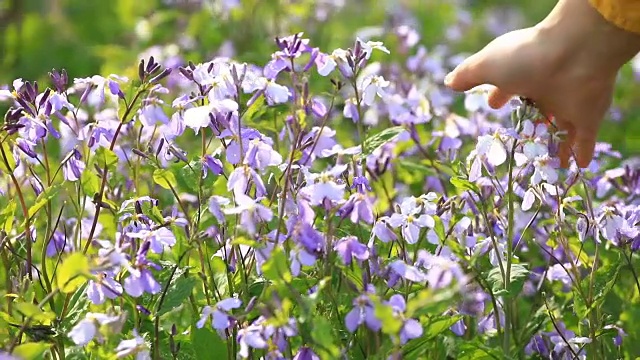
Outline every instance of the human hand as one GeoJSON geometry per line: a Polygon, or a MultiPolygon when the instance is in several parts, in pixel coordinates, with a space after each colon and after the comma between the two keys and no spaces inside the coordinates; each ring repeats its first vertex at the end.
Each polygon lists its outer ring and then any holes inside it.
{"type": "Polygon", "coordinates": [[[552,115],[559,130],[566,132],[566,139],[560,144],[559,155],[562,167],[567,167],[572,153],[579,167],[586,168],[592,160],[598,132],[605,114],[611,103],[613,91],[618,70],[640,50],[640,36],[626,32],[610,24],[584,0],[561,0],[552,13],[538,25],[508,33],[497,38],[480,51],[467,59],[449,74],[444,83],[455,91],[465,91],[483,84],[489,84],[495,86],[489,95],[489,105],[493,108],[501,108],[514,96],[522,96],[534,101],[543,114],[552,115]]]}

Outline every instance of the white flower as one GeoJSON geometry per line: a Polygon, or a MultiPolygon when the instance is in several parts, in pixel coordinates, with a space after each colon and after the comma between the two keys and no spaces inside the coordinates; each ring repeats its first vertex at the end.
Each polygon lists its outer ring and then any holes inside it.
{"type": "Polygon", "coordinates": [[[402,234],[408,244],[415,244],[419,238],[420,229],[425,227],[432,228],[435,226],[435,221],[431,215],[422,213],[423,209],[422,205],[422,201],[418,202],[416,198],[406,198],[401,204],[399,208],[400,212],[392,214],[388,221],[389,225],[395,228],[401,227],[402,234]]]}
{"type": "Polygon", "coordinates": [[[135,360],[150,360],[151,358],[148,346],[143,338],[134,330],[134,339],[122,340],[119,344],[115,349],[117,358],[123,358],[131,355],[136,354],[135,360]]]}
{"type": "Polygon", "coordinates": [[[265,90],[265,95],[275,104],[283,103],[287,102],[291,94],[290,90],[286,86],[280,85],[271,80],[270,79],[267,83],[265,90]]]}
{"type": "Polygon", "coordinates": [[[525,193],[522,203],[521,208],[524,212],[530,210],[535,201],[535,193],[533,188],[529,188],[525,193]]]}
{"type": "Polygon", "coordinates": [[[543,180],[551,184],[555,184],[558,179],[558,174],[556,169],[553,165],[553,162],[549,155],[546,155],[538,157],[534,160],[534,173],[531,179],[531,184],[540,184],[543,180]]]}
{"type": "Polygon", "coordinates": [[[478,155],[486,157],[487,161],[493,166],[498,166],[504,163],[507,159],[507,152],[505,146],[500,137],[498,133],[491,135],[484,135],[479,137],[478,142],[476,146],[476,150],[478,155]]]}
{"type": "Polygon", "coordinates": [[[210,102],[208,105],[190,108],[185,111],[183,117],[185,125],[193,129],[197,134],[201,128],[208,127],[210,122],[209,113],[223,113],[234,112],[238,110],[238,105],[233,99],[224,99],[210,102]]]}
{"type": "Polygon", "coordinates": [[[371,76],[366,78],[365,78],[362,84],[363,98],[363,103],[370,106],[374,103],[376,95],[382,98],[386,95],[384,89],[390,85],[390,82],[386,80],[380,76],[371,76]]]}
{"type": "Polygon", "coordinates": [[[376,41],[372,41],[362,42],[362,40],[358,38],[357,37],[357,41],[361,44],[363,52],[366,54],[364,58],[369,59],[373,51],[374,50],[378,50],[390,55],[390,51],[384,46],[382,42],[376,41]]]}

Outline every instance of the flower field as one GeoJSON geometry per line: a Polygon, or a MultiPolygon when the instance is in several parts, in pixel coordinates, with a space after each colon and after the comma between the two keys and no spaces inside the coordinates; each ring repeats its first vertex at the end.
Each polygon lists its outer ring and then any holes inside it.
{"type": "MultiPolygon", "coordinates": [[[[250,1],[165,1],[157,13],[178,23],[186,19],[185,35],[201,24],[198,36],[164,35],[153,41],[153,17],[137,23],[136,54],[122,52],[93,74],[61,66],[29,79],[17,73],[0,88],[0,108],[5,110],[0,131],[0,359],[634,359],[640,355],[640,279],[640,163],[635,142],[598,143],[594,160],[587,168],[560,168],[557,154],[564,135],[526,99],[516,97],[500,111],[489,108],[484,87],[457,94],[443,86],[444,76],[465,58],[464,43],[478,32],[473,19],[489,10],[473,4],[430,2],[442,38],[419,23],[410,1],[378,15],[377,27],[357,26],[337,19],[351,5],[341,1],[265,2],[263,20],[248,21],[250,1]],[[229,39],[212,51],[201,45],[216,31],[230,31],[229,39]],[[269,41],[246,40],[259,33],[269,41]],[[235,26],[245,20],[246,30],[235,26]]],[[[614,115],[636,117],[629,95],[636,87],[632,64],[622,74],[614,115]]],[[[482,25],[494,36],[526,21],[509,12],[482,25]]],[[[618,139],[620,135],[604,129],[603,138],[618,139]]]]}

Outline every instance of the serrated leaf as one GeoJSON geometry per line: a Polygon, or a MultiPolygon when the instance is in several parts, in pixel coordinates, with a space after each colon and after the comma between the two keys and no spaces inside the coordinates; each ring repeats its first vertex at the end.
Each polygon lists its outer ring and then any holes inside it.
{"type": "Polygon", "coordinates": [[[180,276],[176,281],[172,283],[167,291],[167,293],[161,308],[159,310],[157,316],[161,316],[174,308],[184,303],[189,297],[198,281],[198,279],[194,277],[190,277],[180,276]]]}
{"type": "MultiPolygon", "coordinates": [[[[502,275],[500,267],[495,267],[489,271],[487,279],[490,283],[494,294],[511,298],[517,296],[522,289],[529,272],[523,264],[512,264],[511,267],[509,279],[509,284],[508,288],[505,288],[505,284],[502,275]]],[[[506,272],[506,263],[504,263],[505,270],[506,272]]]]}
{"type": "Polygon", "coordinates": [[[155,183],[163,188],[168,190],[172,188],[175,189],[177,184],[177,180],[173,173],[166,169],[156,169],[153,174],[153,179],[155,183]]]}
{"type": "Polygon", "coordinates": [[[598,268],[594,275],[593,283],[590,276],[585,277],[580,284],[585,293],[590,293],[589,290],[593,284],[593,290],[592,291],[594,295],[592,301],[591,306],[587,306],[581,296],[574,289],[574,309],[579,317],[583,318],[587,318],[590,312],[602,305],[606,296],[612,289],[618,277],[621,266],[625,266],[623,261],[614,261],[598,268]]]}
{"type": "Polygon", "coordinates": [[[387,143],[392,141],[405,131],[406,131],[404,127],[400,126],[396,126],[394,127],[388,128],[366,139],[363,144],[363,151],[361,155],[363,157],[370,155],[374,152],[380,147],[387,143]]]}
{"type": "Polygon", "coordinates": [[[28,360],[36,360],[43,359],[46,351],[50,349],[51,345],[47,343],[39,342],[32,342],[19,345],[14,349],[13,354],[21,359],[28,360]]]}
{"type": "Polygon", "coordinates": [[[57,284],[61,292],[65,293],[69,293],[73,292],[86,281],[85,277],[90,276],[89,260],[85,255],[79,252],[74,252],[63,260],[62,264],[56,273],[57,284]]]}

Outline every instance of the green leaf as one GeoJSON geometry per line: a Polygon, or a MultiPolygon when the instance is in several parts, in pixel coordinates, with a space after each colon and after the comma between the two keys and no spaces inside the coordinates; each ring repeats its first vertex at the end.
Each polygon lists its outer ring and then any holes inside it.
{"type": "Polygon", "coordinates": [[[35,204],[30,207],[28,211],[29,218],[34,215],[52,199],[57,196],[60,192],[64,183],[54,185],[45,189],[37,198],[35,204]]]}
{"type": "Polygon", "coordinates": [[[243,121],[247,121],[251,122],[255,120],[256,116],[257,115],[264,110],[265,97],[264,96],[260,96],[247,108],[242,117],[243,121]]]}
{"type": "Polygon", "coordinates": [[[385,305],[376,299],[372,301],[374,304],[374,313],[377,319],[381,320],[382,328],[381,327],[382,332],[390,335],[394,335],[398,334],[401,328],[403,323],[400,319],[396,317],[391,306],[385,305]]]}
{"type": "Polygon", "coordinates": [[[464,342],[459,345],[459,351],[458,355],[455,359],[462,360],[497,360],[506,359],[507,357],[500,349],[492,348],[487,346],[478,339],[477,340],[464,342]]]}
{"type": "Polygon", "coordinates": [[[30,343],[25,343],[18,346],[14,349],[13,354],[14,355],[24,360],[36,360],[43,359],[46,351],[50,349],[51,345],[47,343],[37,342],[30,343]]]}
{"type": "Polygon", "coordinates": [[[274,282],[275,283],[279,283],[283,281],[286,283],[292,282],[292,277],[291,273],[289,269],[287,258],[282,248],[276,248],[272,253],[268,261],[264,264],[262,268],[265,278],[274,282]]]}
{"type": "Polygon", "coordinates": [[[433,216],[435,223],[434,230],[438,237],[440,241],[444,240],[446,235],[444,225],[441,218],[438,216],[433,216]]]}
{"type": "Polygon", "coordinates": [[[370,155],[380,147],[389,142],[392,141],[405,131],[406,131],[404,127],[400,126],[396,126],[394,127],[388,128],[366,139],[363,144],[363,151],[361,155],[363,157],[370,155]]]}
{"type": "Polygon", "coordinates": [[[6,157],[7,161],[9,164],[9,168],[8,170],[4,160],[5,159],[0,159],[0,169],[4,174],[12,173],[16,166],[14,158],[12,155],[12,152],[9,146],[8,141],[3,141],[0,145],[2,148],[6,157]]]}
{"type": "Polygon", "coordinates": [[[85,255],[79,252],[74,252],[63,261],[62,264],[56,273],[57,283],[60,290],[64,293],[69,293],[73,292],[86,281],[86,277],[90,276],[89,260],[85,255]]]}
{"type": "Polygon", "coordinates": [[[456,187],[457,189],[465,191],[471,191],[475,193],[480,193],[480,190],[476,184],[474,184],[468,180],[461,177],[453,177],[450,179],[450,183],[456,187]]]}
{"type": "MultiPolygon", "coordinates": [[[[191,162],[174,171],[177,183],[181,188],[193,193],[198,193],[198,188],[200,180],[200,176],[202,173],[202,163],[199,161],[191,161],[191,162]]],[[[209,180],[213,178],[212,176],[208,176],[209,180]]],[[[204,186],[204,179],[203,184],[204,186]]]]}
{"type": "Polygon", "coordinates": [[[82,188],[84,192],[87,196],[92,197],[100,191],[100,180],[96,173],[92,171],[85,170],[82,174],[80,179],[82,188]]]}
{"type": "MultiPolygon", "coordinates": [[[[509,279],[509,285],[506,289],[501,272],[500,267],[495,267],[489,271],[487,279],[492,285],[492,290],[495,296],[503,296],[510,298],[517,296],[522,289],[526,278],[529,272],[523,264],[512,264],[511,267],[509,279]]],[[[506,272],[506,263],[503,263],[505,268],[506,272]]]]}
{"type": "Polygon", "coordinates": [[[0,213],[0,225],[6,233],[11,233],[15,216],[15,211],[17,207],[17,204],[15,200],[11,200],[4,209],[0,213]]]}
{"type": "Polygon", "coordinates": [[[315,348],[322,359],[337,359],[340,355],[340,349],[336,346],[334,337],[332,333],[334,326],[329,322],[327,318],[321,316],[317,316],[312,321],[311,337],[317,346],[315,348]]]}
{"type": "Polygon", "coordinates": [[[159,310],[157,316],[161,316],[174,308],[179,306],[185,302],[189,297],[198,281],[197,277],[187,276],[189,277],[181,276],[174,282],[170,286],[168,290],[162,306],[159,310]]]}
{"type": "Polygon", "coordinates": [[[454,315],[450,316],[434,316],[429,318],[428,322],[424,325],[425,331],[424,333],[426,337],[430,339],[435,337],[448,330],[453,325],[463,317],[462,315],[454,315]]]}
{"type": "Polygon", "coordinates": [[[112,151],[107,148],[103,147],[99,147],[96,151],[94,158],[95,163],[101,168],[104,169],[113,170],[118,162],[118,158],[116,154],[112,151]]]}
{"type": "Polygon", "coordinates": [[[249,246],[253,248],[260,248],[261,246],[259,243],[254,240],[252,240],[242,236],[236,238],[231,241],[230,245],[244,245],[249,246]]]}
{"type": "Polygon", "coordinates": [[[153,178],[154,182],[163,188],[168,190],[172,188],[175,189],[177,182],[176,178],[173,173],[166,169],[156,169],[153,174],[153,178]]]}
{"type": "MultiPolygon", "coordinates": [[[[618,256],[618,261],[614,261],[596,269],[593,281],[593,297],[591,306],[587,306],[582,298],[576,290],[574,290],[574,308],[578,317],[583,318],[587,318],[590,312],[602,305],[606,297],[613,287],[618,277],[620,269],[625,263],[618,256]]],[[[587,276],[581,281],[580,285],[585,293],[590,293],[589,289],[590,289],[592,285],[591,276],[587,276]]]]}
{"type": "Polygon", "coordinates": [[[441,289],[437,291],[430,289],[424,289],[419,291],[411,298],[407,301],[407,309],[405,313],[406,317],[418,317],[422,315],[430,315],[436,313],[441,313],[451,306],[450,305],[457,293],[456,289],[450,288],[446,289],[441,289]]]}
{"type": "Polygon", "coordinates": [[[15,304],[15,310],[21,313],[24,317],[30,318],[34,321],[39,322],[46,322],[51,321],[56,318],[54,313],[46,312],[40,308],[35,304],[27,302],[19,302],[15,304]]]}
{"type": "Polygon", "coordinates": [[[191,347],[192,345],[195,354],[218,354],[214,357],[224,359],[228,358],[228,353],[226,343],[207,326],[199,329],[192,325],[191,347]]]}

